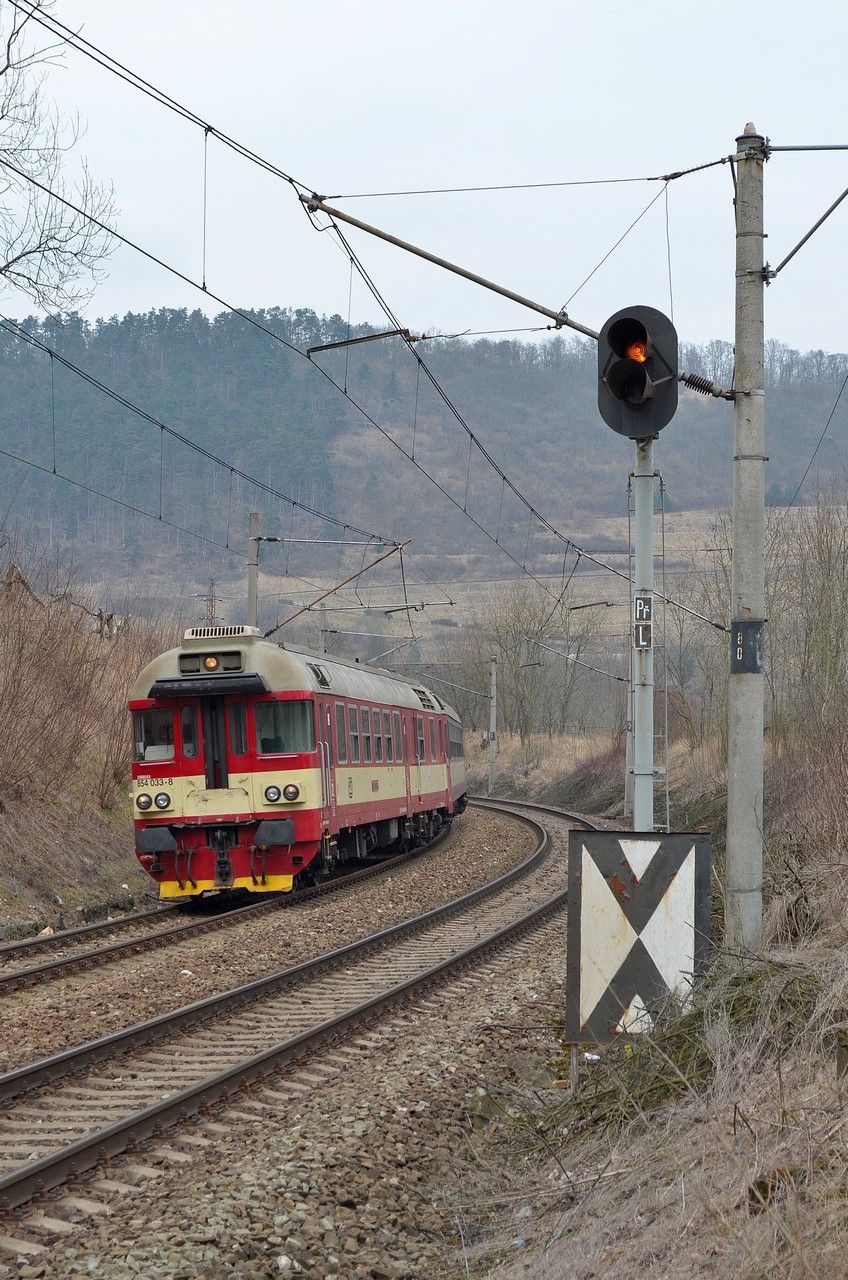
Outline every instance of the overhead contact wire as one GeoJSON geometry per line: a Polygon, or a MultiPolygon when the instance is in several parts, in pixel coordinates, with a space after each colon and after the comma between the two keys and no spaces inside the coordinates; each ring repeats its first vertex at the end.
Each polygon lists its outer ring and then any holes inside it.
{"type": "Polygon", "coordinates": [[[648,203],[591,271],[572,293],[563,305],[562,311],[567,310],[568,306],[600,269],[646,214],[667,189],[667,184],[655,195],[651,199],[648,203]]]}
{"type": "Polygon", "coordinates": [[[218,129],[196,113],[92,43],[56,18],[33,5],[23,4],[18,0],[10,0],[12,6],[112,74],[188,122],[211,133],[222,143],[246,159],[302,191],[313,189],[294,177],[244,144],[218,129]]]}
{"type": "MultiPolygon", "coordinates": [[[[11,319],[0,313],[0,326],[17,339],[25,342],[40,350],[95,388],[161,431],[180,441],[193,451],[217,465],[225,468],[259,490],[282,500],[291,506],[305,511],[328,523],[340,528],[347,527],[341,519],[331,516],[294,499],[230,463],[174,428],[163,422],[94,376],[72,362],[11,319]]],[[[353,530],[365,537],[378,537],[369,531],[357,528],[353,530]]]]}
{"type": "MultiPolygon", "coordinates": [[[[203,292],[200,284],[185,273],[115,230],[110,226],[14,165],[7,157],[0,155],[0,165],[8,169],[125,245],[185,283],[203,292]]],[[[259,331],[304,360],[308,359],[305,353],[273,330],[219,295],[207,290],[206,295],[259,331]]],[[[412,461],[409,454],[354,397],[344,391],[340,384],[319,364],[308,361],[355,409],[405,456],[412,461]]],[[[247,481],[336,525],[341,523],[338,519],[326,516],[255,481],[253,477],[242,475],[247,481]]],[[[470,513],[466,513],[469,520],[518,567],[522,568],[520,561],[479,522],[470,513]]],[[[450,401],[446,393],[422,360],[422,367],[436,390],[452,410],[466,430],[470,429],[450,401]]],[[[462,507],[443,485],[415,460],[414,465],[459,511],[462,507]]],[[[506,476],[477,441],[481,451],[505,483],[524,505],[530,505],[517,488],[506,476]]],[[[541,522],[560,541],[577,549],[573,540],[560,533],[546,518],[536,513],[541,522]]],[[[706,617],[676,601],[671,601],[676,607],[695,616],[719,629],[726,630],[725,625],[706,617]]],[[[604,570],[621,577],[627,577],[622,572],[584,551],[583,555],[604,570]]],[[[548,594],[552,594],[536,575],[529,574],[548,594]]],[[[374,295],[380,297],[379,293],[364,273],[366,280],[374,295]]],[[[363,530],[354,530],[366,536],[374,536],[363,530]]],[[[382,306],[388,307],[383,299],[382,306]]]]}
{"type": "MultiPolygon", "coordinates": [[[[33,2],[25,4],[18,0],[10,0],[13,7],[127,84],[188,122],[213,134],[221,142],[249,161],[304,192],[313,191],[315,186],[301,181],[233,137],[216,128],[195,112],[53,16],[44,12],[33,2]]],[[[595,185],[615,185],[644,182],[668,182],[732,161],[731,155],[661,175],[571,180],[536,183],[501,184],[483,186],[361,193],[331,197],[336,199],[407,195],[439,194],[534,189],[595,185]]],[[[772,150],[844,149],[840,144],[829,147],[771,147],[772,150]]]]}
{"type": "Polygon", "coordinates": [[[787,511],[795,505],[806,479],[816,458],[848,384],[848,373],[846,373],[834,403],[812,453],[790,502],[780,518],[771,539],[772,545],[785,519],[787,511]]]}
{"type": "MultiPolygon", "coordinates": [[[[508,487],[521,504],[557,539],[567,547],[580,552],[583,557],[606,571],[623,578],[628,575],[587,552],[553,526],[550,521],[534,508],[517,487],[505,474],[480,441],[418,352],[412,351],[437,393],[501,479],[503,487],[508,487]]],[[[356,265],[362,279],[392,325],[399,329],[403,327],[398,317],[383,296],[340,228],[331,220],[341,243],[356,265]]],[[[369,415],[364,416],[406,457],[411,461],[452,504],[462,511],[462,506],[422,465],[410,457],[409,452],[369,415]]],[[[484,526],[465,510],[468,519],[491,541],[549,595],[555,594],[515,556],[484,526]]],[[[675,607],[721,631],[729,630],[723,622],[710,618],[676,600],[668,599],[675,607]]],[[[330,377],[330,381],[338,387],[337,383],[330,377]]]]}
{"type": "Polygon", "coordinates": [[[731,157],[727,156],[684,169],[661,175],[552,181],[542,182],[500,184],[422,189],[391,190],[337,194],[325,197],[329,199],[351,199],[450,194],[481,193],[509,191],[534,190],[656,182],[666,183],[728,162],[731,157]]]}

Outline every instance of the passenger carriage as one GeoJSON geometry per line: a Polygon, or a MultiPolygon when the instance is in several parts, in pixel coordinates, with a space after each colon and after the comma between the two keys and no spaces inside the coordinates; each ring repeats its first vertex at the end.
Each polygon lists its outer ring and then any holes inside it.
{"type": "Polygon", "coordinates": [[[134,732],[133,799],[137,855],[143,868],[158,882],[161,898],[191,897],[219,890],[289,891],[298,876],[309,880],[344,860],[362,860],[380,852],[425,843],[466,806],[466,793],[461,724],[455,712],[428,688],[383,670],[270,643],[252,626],[208,626],[187,630],[183,645],[154,659],[140,674],[131,693],[134,732]]]}

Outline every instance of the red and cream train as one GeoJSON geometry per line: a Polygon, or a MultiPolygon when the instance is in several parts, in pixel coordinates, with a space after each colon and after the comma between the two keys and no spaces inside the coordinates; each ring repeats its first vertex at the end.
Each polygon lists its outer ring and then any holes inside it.
{"type": "Polygon", "coordinates": [[[309,878],[343,860],[366,858],[377,851],[422,844],[466,807],[466,793],[461,724],[455,712],[429,689],[386,671],[272,644],[250,626],[211,626],[188,629],[182,645],[157,657],[142,670],[131,692],[135,754],[132,795],[138,862],[158,883],[161,898],[183,898],[220,890],[288,891],[298,875],[309,878]]]}

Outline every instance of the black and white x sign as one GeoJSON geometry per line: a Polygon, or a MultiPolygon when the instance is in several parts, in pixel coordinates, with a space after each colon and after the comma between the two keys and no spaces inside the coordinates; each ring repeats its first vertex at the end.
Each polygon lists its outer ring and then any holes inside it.
{"type": "Polygon", "coordinates": [[[621,1033],[632,1034],[651,1030],[651,1007],[673,991],[684,1000],[706,961],[708,939],[710,842],[707,834],[646,834],[574,831],[570,832],[567,961],[566,1033],[571,1042],[607,1043],[621,1033]]]}

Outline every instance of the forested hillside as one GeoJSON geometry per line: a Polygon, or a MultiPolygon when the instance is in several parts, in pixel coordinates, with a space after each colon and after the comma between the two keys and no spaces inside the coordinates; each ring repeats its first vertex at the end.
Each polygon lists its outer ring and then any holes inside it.
{"type": "MultiPolygon", "coordinates": [[[[203,447],[281,491],[380,533],[414,538],[415,550],[444,554],[458,547],[488,555],[488,543],[390,443],[394,438],[488,528],[499,518],[500,486],[416,361],[404,341],[393,339],[314,356],[384,430],[384,435],[314,367],[291,350],[340,339],[350,332],[341,317],[283,308],[249,314],[284,341],[280,343],[236,315],[164,310],[87,323],[78,316],[21,322],[33,336],[203,447]]],[[[166,548],[159,527],[131,510],[137,507],[223,543],[243,544],[247,511],[256,506],[279,524],[286,508],[121,406],[51,357],[4,329],[0,330],[1,448],[42,468],[42,472],[7,459],[0,476],[3,515],[37,526],[50,548],[73,548],[79,569],[108,574],[116,552],[131,554],[137,565],[153,564],[166,548]],[[53,470],[121,499],[122,508],[54,478],[53,470]]],[[[630,447],[603,427],[596,411],[594,344],[551,334],[541,341],[434,339],[415,346],[483,445],[543,513],[565,532],[579,538],[594,515],[623,513],[630,447]]],[[[795,352],[773,341],[768,347],[768,480],[771,501],[792,495],[848,367],[848,356],[795,352]]],[[[684,390],[677,418],[662,435],[658,456],[672,510],[721,506],[729,500],[731,407],[684,390]]],[[[682,364],[727,386],[732,379],[732,348],[716,341],[682,352],[682,364]]],[[[827,473],[838,468],[842,455],[837,415],[817,461],[827,473]]]]}

